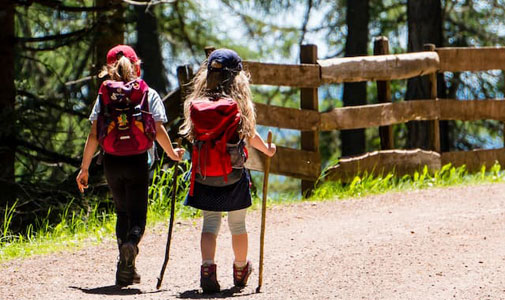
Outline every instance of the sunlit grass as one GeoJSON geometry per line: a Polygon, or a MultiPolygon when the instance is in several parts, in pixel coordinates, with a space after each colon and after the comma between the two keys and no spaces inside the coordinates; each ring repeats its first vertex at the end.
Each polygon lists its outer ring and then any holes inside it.
{"type": "Polygon", "coordinates": [[[332,199],[336,198],[341,199],[353,197],[357,197],[394,191],[408,190],[471,184],[493,183],[505,181],[505,172],[502,171],[499,164],[495,164],[488,170],[483,166],[479,172],[471,174],[467,172],[465,166],[457,167],[447,164],[440,169],[434,172],[429,172],[428,168],[424,167],[422,171],[416,172],[412,175],[407,175],[400,177],[395,176],[391,173],[384,175],[375,176],[367,174],[356,176],[350,183],[332,182],[325,182],[319,185],[312,195],[311,200],[317,200],[332,199]]]}
{"type": "MultiPolygon", "coordinates": [[[[12,259],[73,249],[114,239],[116,217],[113,211],[106,211],[98,209],[100,201],[96,199],[94,207],[78,212],[70,211],[71,203],[68,204],[59,217],[60,221],[56,224],[50,223],[48,217],[41,217],[33,224],[27,227],[23,234],[13,234],[10,225],[16,209],[16,203],[10,207],[6,207],[3,217],[0,240],[0,263],[12,259]]],[[[335,199],[344,199],[388,192],[450,186],[501,182],[505,181],[505,173],[501,170],[500,165],[496,164],[487,171],[484,167],[477,173],[469,174],[464,167],[455,168],[450,165],[445,166],[438,171],[431,173],[425,168],[419,172],[401,177],[397,177],[390,173],[382,176],[374,176],[366,174],[354,177],[352,181],[347,183],[335,182],[321,182],[308,201],[321,201],[335,199]]],[[[148,226],[152,227],[157,224],[168,221],[170,213],[170,201],[174,184],[173,180],[174,167],[165,170],[159,167],[154,172],[153,179],[149,189],[148,226]]],[[[179,175],[177,179],[178,192],[176,198],[176,219],[196,218],[200,216],[200,211],[183,204],[189,188],[189,162],[179,164],[179,175]]],[[[268,206],[301,201],[294,195],[287,194],[282,196],[277,195],[268,199],[268,206]]],[[[252,209],[260,209],[262,200],[254,194],[252,209]]],[[[324,179],[324,174],[319,181],[324,179]]]]}
{"type": "Polygon", "coordinates": [[[70,204],[68,204],[59,217],[60,222],[56,224],[50,224],[48,216],[39,218],[34,224],[30,224],[22,234],[13,234],[9,228],[9,224],[5,220],[11,220],[12,215],[15,211],[16,204],[6,210],[2,232],[0,239],[0,262],[14,258],[26,257],[38,254],[45,254],[68,249],[75,249],[87,245],[100,242],[105,239],[112,237],[111,233],[115,231],[115,215],[99,210],[97,204],[88,211],[83,210],[78,213],[69,211],[70,204]]]}

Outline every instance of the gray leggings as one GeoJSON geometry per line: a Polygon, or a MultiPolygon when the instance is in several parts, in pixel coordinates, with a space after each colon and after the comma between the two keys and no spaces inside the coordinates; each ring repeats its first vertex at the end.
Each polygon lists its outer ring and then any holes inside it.
{"type": "MultiPolygon", "coordinates": [[[[244,209],[227,212],[228,216],[228,223],[230,231],[232,235],[237,235],[247,233],[245,221],[247,208],[244,209]]],[[[217,236],[220,229],[221,222],[222,212],[219,212],[202,210],[203,214],[203,222],[202,233],[212,233],[217,236]]]]}

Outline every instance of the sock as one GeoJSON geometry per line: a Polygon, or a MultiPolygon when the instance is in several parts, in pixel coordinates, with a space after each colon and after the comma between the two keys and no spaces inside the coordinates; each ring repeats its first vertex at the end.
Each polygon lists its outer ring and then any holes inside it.
{"type": "Polygon", "coordinates": [[[247,261],[241,261],[243,262],[235,261],[234,264],[236,267],[241,268],[245,267],[247,265],[247,261]]]}
{"type": "Polygon", "coordinates": [[[204,260],[202,261],[202,265],[210,265],[214,264],[214,260],[212,259],[208,259],[210,260],[204,260]]]}

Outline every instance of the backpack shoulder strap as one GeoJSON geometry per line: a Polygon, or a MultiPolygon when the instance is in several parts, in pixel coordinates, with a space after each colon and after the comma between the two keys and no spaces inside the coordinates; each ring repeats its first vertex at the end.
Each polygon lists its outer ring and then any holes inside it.
{"type": "Polygon", "coordinates": [[[147,93],[149,89],[149,86],[148,85],[143,79],[139,78],[135,80],[139,85],[139,87],[142,93],[147,93]]]}
{"type": "Polygon", "coordinates": [[[143,94],[142,95],[142,99],[140,103],[140,107],[143,111],[150,112],[149,99],[149,87],[145,88],[147,89],[142,90],[143,94]]]}
{"type": "Polygon", "coordinates": [[[108,89],[107,88],[107,84],[111,81],[109,80],[104,80],[100,86],[98,94],[99,99],[101,99],[101,103],[105,105],[109,103],[110,101],[110,97],[108,89]]]}

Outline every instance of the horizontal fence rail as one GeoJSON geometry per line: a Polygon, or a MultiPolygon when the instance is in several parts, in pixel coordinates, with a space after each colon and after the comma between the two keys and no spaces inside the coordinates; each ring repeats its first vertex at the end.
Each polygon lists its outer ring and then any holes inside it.
{"type": "Polygon", "coordinates": [[[450,47],[452,48],[436,48],[435,50],[438,54],[440,58],[440,64],[439,71],[443,72],[447,71],[452,72],[475,71],[500,70],[505,69],[505,47],[489,47],[467,48],[450,47]]]}
{"type": "Polygon", "coordinates": [[[471,121],[488,119],[492,120],[505,121],[505,100],[496,100],[492,99],[486,100],[445,100],[441,99],[438,103],[440,106],[440,119],[447,120],[452,120],[471,121]]]}
{"type": "Polygon", "coordinates": [[[318,64],[286,64],[266,63],[251,61],[244,61],[244,68],[250,72],[252,84],[264,85],[302,87],[311,88],[331,83],[355,82],[362,81],[380,81],[406,79],[438,72],[451,72],[474,71],[499,70],[505,69],[505,47],[493,47],[463,48],[454,47],[450,48],[437,48],[433,51],[416,52],[412,53],[336,58],[323,60],[318,60],[318,64]]]}
{"type": "Polygon", "coordinates": [[[311,130],[319,130],[320,124],[320,113],[316,111],[303,109],[279,107],[280,106],[268,105],[259,103],[255,103],[257,117],[256,122],[261,125],[289,129],[310,131],[311,130]]]}
{"type": "Polygon", "coordinates": [[[325,60],[319,60],[318,62],[321,67],[321,73],[323,84],[334,83],[384,80],[406,79],[413,77],[432,73],[437,71],[439,67],[439,58],[436,52],[418,52],[407,54],[364,56],[341,58],[337,58],[325,60]]]}
{"type": "Polygon", "coordinates": [[[459,120],[463,121],[488,120],[505,121],[505,100],[468,100],[440,99],[438,100],[423,100],[407,101],[336,108],[331,111],[321,113],[314,111],[288,108],[256,103],[257,123],[261,125],[300,130],[318,130],[322,131],[343,130],[384,126],[422,120],[459,120]]]}
{"type": "Polygon", "coordinates": [[[379,175],[394,172],[399,175],[411,174],[426,165],[431,170],[441,169],[441,155],[436,152],[416,149],[414,150],[391,150],[377,151],[354,157],[341,159],[337,165],[329,168],[326,173],[325,180],[336,181],[351,181],[356,175],[371,174],[379,175]]]}
{"type": "MultiPolygon", "coordinates": [[[[320,157],[318,152],[307,151],[278,146],[277,149],[276,155],[271,159],[270,172],[274,174],[284,175],[307,180],[316,180],[320,177],[321,164],[320,157]]],[[[264,165],[265,155],[261,153],[257,150],[251,147],[248,147],[249,156],[245,167],[255,171],[263,171],[264,165]]]]}
{"type": "Polygon", "coordinates": [[[399,102],[357,106],[338,108],[332,110],[321,114],[321,119],[320,130],[325,131],[354,129],[383,126],[403,123],[414,120],[432,120],[438,117],[438,101],[434,100],[418,100],[414,101],[405,101],[399,102]]]}
{"type": "Polygon", "coordinates": [[[288,86],[295,87],[307,87],[305,88],[319,87],[322,83],[320,77],[320,67],[315,64],[282,64],[264,63],[248,61],[243,61],[244,69],[250,73],[251,77],[251,83],[258,85],[288,86]]]}
{"type": "Polygon", "coordinates": [[[467,151],[445,152],[440,154],[436,152],[418,149],[412,150],[393,150],[377,151],[354,157],[341,159],[337,165],[328,169],[325,175],[325,180],[336,181],[350,181],[356,176],[365,174],[381,175],[393,172],[400,176],[408,174],[412,174],[416,171],[420,171],[425,166],[431,171],[439,170],[444,165],[451,163],[452,166],[459,167],[464,165],[469,172],[475,172],[480,170],[484,166],[489,170],[497,161],[501,166],[505,165],[505,148],[498,149],[480,149],[467,151]]]}
{"type": "Polygon", "coordinates": [[[492,166],[497,162],[502,166],[505,166],[505,148],[501,148],[499,149],[480,149],[465,151],[445,152],[441,154],[441,164],[444,165],[450,163],[454,166],[460,166],[465,165],[467,170],[471,172],[479,171],[484,164],[488,170],[492,166]]]}

